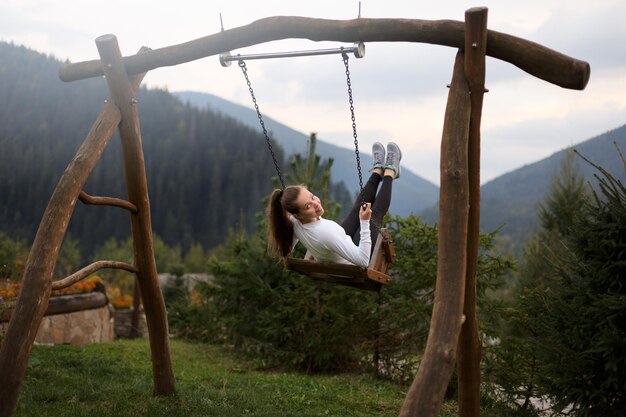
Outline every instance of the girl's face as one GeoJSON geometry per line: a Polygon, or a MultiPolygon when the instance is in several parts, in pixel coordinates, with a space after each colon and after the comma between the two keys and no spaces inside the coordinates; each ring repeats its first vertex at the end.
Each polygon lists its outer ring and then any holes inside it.
{"type": "Polygon", "coordinates": [[[302,188],[295,203],[298,208],[298,212],[296,216],[301,223],[307,223],[318,220],[325,213],[321,203],[320,199],[308,190],[304,188],[302,188]]]}

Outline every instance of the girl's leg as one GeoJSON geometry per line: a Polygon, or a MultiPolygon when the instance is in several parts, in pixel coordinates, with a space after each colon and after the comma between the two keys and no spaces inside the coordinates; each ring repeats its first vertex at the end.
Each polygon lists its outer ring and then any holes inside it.
{"type": "Polygon", "coordinates": [[[393,177],[389,175],[385,175],[382,179],[382,184],[374,202],[372,206],[372,216],[370,222],[370,229],[373,249],[379,234],[379,228],[382,227],[382,221],[390,206],[391,201],[393,177]]]}
{"type": "Polygon", "coordinates": [[[376,203],[376,192],[382,179],[381,175],[373,171],[368,181],[363,188],[363,198],[360,193],[359,193],[349,213],[340,224],[345,230],[347,235],[351,236],[353,241],[358,244],[360,236],[359,235],[360,224],[359,213],[361,205],[363,201],[372,203],[373,207],[376,203]]]}

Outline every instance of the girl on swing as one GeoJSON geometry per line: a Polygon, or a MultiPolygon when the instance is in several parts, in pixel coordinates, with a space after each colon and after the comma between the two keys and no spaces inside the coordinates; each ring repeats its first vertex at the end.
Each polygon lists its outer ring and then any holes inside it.
{"type": "Polygon", "coordinates": [[[386,157],[384,145],[377,142],[371,147],[374,161],[371,175],[363,190],[363,198],[359,195],[348,215],[340,224],[323,218],[324,210],[319,198],[302,185],[287,186],[284,190],[277,189],[273,191],[267,208],[268,224],[268,248],[270,255],[285,261],[299,240],[316,260],[352,264],[367,268],[370,260],[371,250],[378,236],[375,225],[380,225],[385,214],[388,210],[391,201],[392,181],[400,176],[400,168],[401,152],[397,144],[390,142],[387,146],[386,157]]]}

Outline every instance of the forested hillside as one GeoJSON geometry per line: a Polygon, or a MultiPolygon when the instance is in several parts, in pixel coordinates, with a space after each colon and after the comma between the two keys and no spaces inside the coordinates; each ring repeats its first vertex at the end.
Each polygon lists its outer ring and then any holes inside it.
{"type": "MultiPolygon", "coordinates": [[[[198,242],[208,249],[222,242],[229,229],[241,225],[250,232],[256,225],[255,213],[263,209],[261,200],[272,189],[271,178],[276,173],[258,129],[228,116],[228,111],[205,105],[187,104],[189,93],[184,103],[167,91],[142,89],[137,94],[151,203],[154,232],[170,246],[179,244],[186,248],[193,242],[198,242]]],[[[14,237],[32,241],[44,210],[57,182],[96,118],[108,93],[102,77],[65,84],[58,79],[59,60],[13,44],[0,42],[0,193],[0,229],[14,237]]],[[[546,193],[552,176],[558,172],[563,155],[562,150],[548,158],[515,170],[483,185],[481,189],[481,228],[487,232],[502,226],[500,237],[518,250],[534,226],[537,205],[546,193]]],[[[105,207],[86,207],[79,203],[69,227],[70,234],[80,241],[83,256],[89,256],[97,246],[110,237],[126,239],[130,234],[128,214],[118,209],[105,207]]],[[[119,139],[114,137],[84,189],[92,195],[126,197],[121,162],[119,139]]],[[[624,181],[621,161],[612,142],[617,141],[626,152],[626,125],[574,146],[585,155],[624,181]]],[[[427,183],[424,188],[414,174],[404,173],[393,196],[409,196],[407,207],[419,208],[416,199],[434,208],[420,212],[427,222],[433,223],[438,221],[436,186],[427,183]],[[401,183],[410,189],[400,188],[401,183]]],[[[332,151],[338,156],[334,166],[348,167],[351,177],[355,177],[352,150],[332,151]]],[[[579,165],[588,179],[593,170],[579,159],[579,165]]],[[[345,186],[334,185],[338,195],[345,195],[345,186]]],[[[318,141],[318,153],[322,154],[328,144],[318,141]]],[[[280,145],[275,145],[280,160],[286,155],[280,145]]],[[[393,202],[391,211],[403,211],[400,204],[393,202]]],[[[270,130],[287,127],[275,126],[268,120],[270,130]]]]}
{"type": "MultiPolygon", "coordinates": [[[[547,195],[552,178],[559,173],[560,167],[567,151],[563,150],[535,163],[527,165],[495,179],[482,187],[482,219],[481,223],[484,230],[494,230],[502,225],[502,234],[509,236],[512,241],[523,242],[535,228],[537,223],[536,213],[538,203],[547,195]]],[[[626,177],[622,161],[613,142],[617,142],[623,152],[626,152],[626,126],[622,126],[575,145],[571,146],[596,164],[602,167],[622,182],[626,182],[626,177]]],[[[593,175],[598,173],[592,166],[577,156],[573,159],[586,180],[592,184],[598,184],[593,175]]]]}
{"type": "MultiPolygon", "coordinates": [[[[481,188],[481,230],[488,232],[499,229],[499,237],[507,247],[519,254],[526,239],[536,229],[538,205],[548,193],[553,177],[558,174],[566,152],[574,148],[595,164],[600,166],[621,181],[626,182],[623,163],[614,142],[618,145],[622,152],[626,154],[626,125],[604,133],[568,148],[557,152],[550,156],[534,163],[523,166],[484,184],[481,188]]],[[[587,182],[597,184],[594,175],[598,173],[593,167],[576,155],[574,162],[587,182]]],[[[424,219],[430,222],[436,222],[439,215],[435,207],[422,213],[424,219]]]]}
{"type": "MultiPolygon", "coordinates": [[[[167,91],[142,89],[137,93],[154,232],[169,245],[181,244],[185,249],[193,242],[200,242],[206,249],[221,243],[229,230],[242,224],[247,231],[253,231],[257,221],[255,214],[263,209],[261,201],[272,189],[271,177],[275,175],[274,165],[258,133],[231,118],[210,111],[185,105],[167,91]]],[[[49,199],[64,170],[94,122],[108,94],[105,80],[100,78],[68,83],[60,81],[57,74],[61,61],[13,44],[0,41],[0,229],[17,238],[32,240],[49,199]]],[[[130,232],[128,214],[122,210],[108,207],[84,206],[79,202],[69,227],[69,233],[80,242],[84,256],[89,256],[94,249],[108,238],[126,239],[130,232]]],[[[110,143],[85,187],[88,194],[126,198],[126,193],[122,169],[119,139],[116,135],[110,143]]],[[[280,146],[275,146],[277,156],[282,162],[283,154],[280,146]]]]}
{"type": "MultiPolygon", "coordinates": [[[[412,213],[418,213],[438,202],[439,196],[439,187],[403,167],[401,180],[395,182],[390,212],[396,215],[406,216],[412,213]]],[[[352,136],[346,138],[345,147],[341,147],[334,143],[325,142],[322,133],[318,137],[317,153],[324,158],[332,157],[335,161],[331,171],[334,179],[345,183],[350,190],[358,190],[358,178],[352,136]]],[[[186,91],[173,93],[183,101],[200,108],[207,108],[232,117],[254,129],[260,131],[259,121],[255,110],[251,108],[242,106],[210,94],[186,91]]],[[[290,155],[294,153],[303,153],[307,145],[308,136],[272,119],[268,114],[263,115],[265,125],[285,151],[286,155],[290,155]]],[[[362,144],[360,149],[361,165],[365,170],[371,166],[372,160],[369,149],[363,149],[362,144]]]]}

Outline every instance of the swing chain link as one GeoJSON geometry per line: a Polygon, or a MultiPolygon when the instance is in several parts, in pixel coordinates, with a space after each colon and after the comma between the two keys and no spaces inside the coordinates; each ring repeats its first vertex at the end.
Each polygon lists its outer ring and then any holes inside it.
{"type": "Polygon", "coordinates": [[[261,113],[258,104],[250,81],[248,76],[246,64],[244,60],[239,60],[238,64],[241,69],[246,81],[247,86],[251,96],[262,130],[264,136],[269,150],[272,157],[275,168],[280,182],[283,190],[285,189],[285,185],[279,165],[275,154],[261,113]]]}
{"type": "MultiPolygon", "coordinates": [[[[360,159],[360,153],[358,147],[358,140],[356,126],[356,122],[352,92],[350,73],[348,61],[349,61],[347,53],[343,52],[342,56],[345,68],[346,77],[351,116],[355,150],[357,169],[359,182],[361,202],[363,206],[366,203],[364,198],[363,181],[360,159]]],[[[372,218],[371,222],[378,234],[382,236],[381,227],[372,218]]]]}
{"type": "Polygon", "coordinates": [[[345,68],[346,79],[347,83],[347,87],[351,116],[353,134],[355,151],[357,168],[359,183],[361,199],[363,200],[363,180],[361,168],[360,157],[360,153],[358,147],[358,142],[356,126],[356,121],[355,116],[350,74],[349,65],[348,63],[349,59],[347,53],[343,51],[342,55],[343,61],[345,68]]]}

